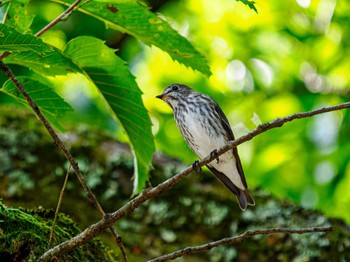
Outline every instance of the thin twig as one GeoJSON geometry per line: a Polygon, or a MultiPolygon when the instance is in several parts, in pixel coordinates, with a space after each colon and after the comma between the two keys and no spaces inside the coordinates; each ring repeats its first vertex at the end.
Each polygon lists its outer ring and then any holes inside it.
{"type": "MultiPolygon", "coordinates": [[[[109,227],[121,218],[126,216],[133,212],[139,206],[150,199],[173,187],[178,182],[190,174],[194,172],[192,166],[190,166],[183,170],[183,171],[153,188],[149,188],[142,191],[140,195],[139,195],[115,212],[108,214],[101,220],[95,224],[91,225],[78,235],[54,247],[43,254],[40,258],[40,260],[47,260],[51,257],[56,255],[65,253],[87,242],[102,232],[105,228],[109,227]]],[[[307,112],[299,113],[282,118],[278,118],[268,123],[262,124],[247,134],[239,138],[229,142],[224,146],[217,150],[217,154],[208,156],[199,161],[197,166],[201,167],[207,164],[226,152],[242,143],[250,140],[261,133],[271,129],[283,126],[284,123],[289,122],[296,119],[300,119],[324,113],[343,109],[350,108],[350,102],[334,106],[326,107],[307,112]]]]}
{"type": "Polygon", "coordinates": [[[232,245],[239,243],[249,238],[251,238],[257,235],[268,235],[281,233],[288,234],[301,234],[317,232],[328,232],[332,231],[332,227],[314,227],[310,228],[276,228],[257,230],[249,230],[238,236],[227,238],[197,246],[191,247],[187,247],[174,252],[148,261],[149,262],[161,262],[175,259],[182,256],[186,255],[193,254],[212,249],[213,248],[219,246],[231,244],[232,245]]]}
{"type": "MultiPolygon", "coordinates": [[[[35,113],[48,131],[57,147],[61,149],[67,159],[72,167],[78,179],[84,190],[87,194],[88,199],[92,202],[103,218],[106,214],[99,203],[97,199],[91,190],[88,186],[84,178],[79,169],[78,164],[73,157],[47,120],[43,115],[39,108],[36,104],[31,98],[23,86],[18,80],[9,68],[0,60],[0,68],[15,85],[19,90],[35,113]]],[[[109,228],[112,233],[120,249],[123,256],[124,261],[128,262],[128,259],[126,255],[125,249],[120,237],[112,226],[109,228]]]]}
{"type": "Polygon", "coordinates": [[[62,188],[60,192],[60,194],[59,198],[55,212],[54,219],[53,221],[51,230],[49,238],[48,248],[50,248],[54,232],[55,226],[56,224],[59,211],[63,198],[63,197],[65,190],[68,179],[71,166],[72,165],[69,165],[62,188]]]}
{"type": "Polygon", "coordinates": [[[34,35],[37,37],[41,36],[43,33],[50,29],[58,23],[62,21],[73,12],[75,8],[82,0],[77,0],[73,3],[61,14],[38,32],[34,35]]]}

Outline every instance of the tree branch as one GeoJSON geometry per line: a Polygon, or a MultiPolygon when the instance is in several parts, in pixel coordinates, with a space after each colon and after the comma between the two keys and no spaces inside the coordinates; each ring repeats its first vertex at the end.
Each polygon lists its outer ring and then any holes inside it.
{"type": "Polygon", "coordinates": [[[233,245],[241,242],[249,238],[251,238],[257,235],[268,235],[281,233],[288,234],[301,234],[317,232],[328,232],[332,231],[332,227],[314,227],[312,228],[294,228],[296,229],[288,228],[276,228],[257,230],[249,230],[238,236],[227,238],[197,246],[193,247],[187,247],[174,252],[148,261],[149,262],[160,262],[170,260],[186,255],[193,254],[208,250],[218,246],[231,244],[233,245]]]}
{"type": "MultiPolygon", "coordinates": [[[[118,210],[112,213],[106,215],[103,219],[87,228],[82,232],[76,236],[54,247],[43,254],[40,258],[40,260],[47,260],[51,257],[56,255],[65,253],[85,243],[93,238],[106,228],[109,227],[121,218],[130,214],[139,206],[150,199],[173,187],[174,185],[194,171],[191,165],[183,171],[155,187],[146,189],[141,192],[141,194],[136,197],[118,210]]],[[[217,154],[208,156],[199,161],[197,166],[202,167],[226,152],[242,143],[250,140],[261,133],[271,129],[283,126],[284,123],[292,121],[296,119],[300,119],[324,113],[343,109],[350,108],[350,102],[334,106],[326,107],[307,112],[298,113],[282,118],[278,118],[268,123],[262,124],[247,134],[239,138],[229,142],[217,151],[217,154]]]]}

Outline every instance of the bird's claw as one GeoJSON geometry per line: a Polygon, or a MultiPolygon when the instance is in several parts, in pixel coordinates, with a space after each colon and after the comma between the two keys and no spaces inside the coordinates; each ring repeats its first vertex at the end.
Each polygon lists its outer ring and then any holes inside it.
{"type": "Polygon", "coordinates": [[[218,155],[217,150],[216,148],[215,150],[214,150],[210,153],[210,157],[213,158],[217,157],[216,158],[217,163],[218,165],[220,161],[218,156],[216,155],[218,155]]]}
{"type": "Polygon", "coordinates": [[[198,167],[199,162],[197,159],[192,165],[192,169],[198,174],[200,174],[202,171],[201,167],[198,167]]]}

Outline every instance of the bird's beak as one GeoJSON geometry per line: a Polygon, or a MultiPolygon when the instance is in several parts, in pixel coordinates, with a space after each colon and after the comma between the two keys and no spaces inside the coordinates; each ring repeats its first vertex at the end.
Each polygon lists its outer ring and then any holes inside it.
{"type": "Polygon", "coordinates": [[[167,95],[169,94],[163,94],[165,93],[158,95],[155,97],[163,100],[166,101],[167,95]]]}
{"type": "Polygon", "coordinates": [[[157,95],[156,98],[163,99],[163,96],[165,95],[161,94],[159,95],[157,95]]]}

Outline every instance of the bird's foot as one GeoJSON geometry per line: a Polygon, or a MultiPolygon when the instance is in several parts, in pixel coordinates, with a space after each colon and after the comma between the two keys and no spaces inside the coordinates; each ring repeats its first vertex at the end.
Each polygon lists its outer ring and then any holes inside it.
{"type": "Polygon", "coordinates": [[[217,150],[216,148],[215,150],[214,150],[210,153],[210,157],[213,158],[215,158],[216,157],[217,164],[219,164],[220,160],[219,161],[219,157],[216,156],[218,155],[217,150]]]}
{"type": "Polygon", "coordinates": [[[199,161],[197,159],[192,165],[192,169],[198,174],[200,174],[202,171],[201,167],[198,167],[198,165],[199,161]]]}

